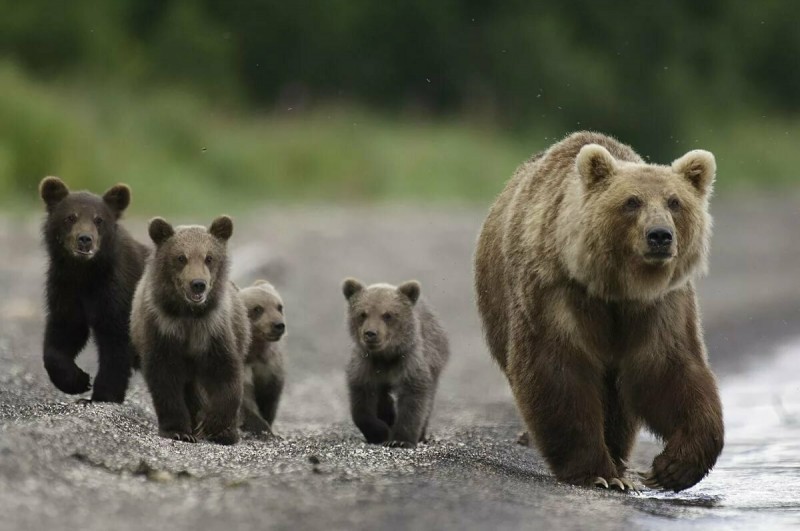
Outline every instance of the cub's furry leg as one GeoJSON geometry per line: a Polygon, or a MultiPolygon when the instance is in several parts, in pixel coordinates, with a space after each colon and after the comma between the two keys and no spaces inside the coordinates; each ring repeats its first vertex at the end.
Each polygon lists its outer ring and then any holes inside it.
{"type": "Polygon", "coordinates": [[[274,423],[284,384],[283,373],[273,373],[269,366],[263,364],[255,363],[252,368],[253,372],[253,384],[255,400],[257,406],[256,410],[271,427],[274,423]]]}
{"type": "Polygon", "coordinates": [[[395,446],[414,447],[422,438],[424,425],[430,414],[433,403],[433,398],[435,383],[425,380],[409,380],[401,384],[398,394],[397,415],[396,421],[392,429],[392,442],[395,446]]]}
{"type": "Polygon", "coordinates": [[[387,385],[378,390],[377,413],[378,418],[384,422],[390,427],[394,425],[396,418],[396,408],[394,399],[390,393],[390,389],[387,385]]]}
{"type": "Polygon", "coordinates": [[[241,416],[240,423],[242,429],[250,433],[273,435],[271,424],[263,418],[259,409],[256,399],[254,385],[250,382],[246,382],[244,386],[242,402],[240,412],[241,416]]]}
{"type": "Polygon", "coordinates": [[[210,354],[211,359],[218,361],[198,371],[198,381],[204,400],[204,404],[196,430],[197,434],[201,437],[220,444],[234,444],[239,441],[238,422],[243,392],[242,373],[243,369],[242,364],[238,357],[231,353],[210,354]]]}
{"type": "Polygon", "coordinates": [[[351,412],[352,419],[356,425],[365,437],[368,443],[375,444],[380,444],[389,440],[390,436],[390,428],[384,421],[378,418],[377,413],[377,405],[378,397],[376,387],[369,385],[359,385],[351,382],[349,389],[351,412]]]}
{"type": "Polygon", "coordinates": [[[99,369],[94,381],[92,397],[92,402],[112,402],[123,403],[131,373],[131,364],[133,357],[133,351],[127,331],[123,332],[110,330],[105,328],[95,329],[95,341],[97,342],[99,362],[99,369]]]}
{"type": "Polygon", "coordinates": [[[153,404],[157,415],[159,428],[159,435],[166,438],[189,442],[196,442],[193,432],[192,417],[186,401],[185,391],[188,380],[187,375],[187,367],[179,356],[163,353],[156,354],[149,358],[144,368],[143,374],[152,398],[153,404]]]}
{"type": "Polygon", "coordinates": [[[87,342],[89,335],[89,328],[85,321],[74,317],[50,316],[47,320],[44,342],[44,365],[53,384],[64,393],[73,394],[79,394],[87,391],[91,388],[89,375],[78,367],[75,363],[75,359],[87,342]]]}
{"type": "Polygon", "coordinates": [[[555,475],[561,480],[578,485],[591,486],[600,478],[606,481],[617,477],[617,468],[612,460],[604,440],[603,370],[582,352],[562,342],[551,341],[546,342],[527,327],[516,327],[526,337],[517,339],[509,356],[507,373],[520,411],[536,443],[555,475]]]}

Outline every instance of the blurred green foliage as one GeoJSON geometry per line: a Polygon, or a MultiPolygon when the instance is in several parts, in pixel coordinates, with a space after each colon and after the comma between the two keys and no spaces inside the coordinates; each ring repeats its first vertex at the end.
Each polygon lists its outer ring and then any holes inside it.
{"type": "Polygon", "coordinates": [[[594,129],[614,134],[657,162],[667,162],[693,146],[714,150],[729,181],[791,181],[799,162],[795,147],[800,109],[800,34],[797,30],[800,3],[782,1],[694,0],[503,2],[409,0],[403,3],[347,0],[281,2],[272,0],[28,0],[0,0],[0,191],[6,199],[31,195],[40,176],[57,173],[80,186],[100,189],[117,180],[129,181],[153,208],[198,204],[212,193],[218,198],[333,199],[428,197],[483,198],[497,192],[517,163],[573,129],[594,129]]]}

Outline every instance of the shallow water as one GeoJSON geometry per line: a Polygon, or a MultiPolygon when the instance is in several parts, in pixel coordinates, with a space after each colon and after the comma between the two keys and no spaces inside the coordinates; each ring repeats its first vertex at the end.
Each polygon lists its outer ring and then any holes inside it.
{"type": "MultiPolygon", "coordinates": [[[[746,373],[724,379],[721,384],[726,430],[725,448],[715,468],[706,480],[688,491],[678,494],[643,494],[631,503],[643,504],[642,511],[652,516],[662,516],[657,527],[713,527],[729,529],[759,529],[800,528],[800,338],[779,348],[773,357],[768,354],[764,367],[755,367],[746,373]],[[656,499],[661,503],[652,504],[647,501],[656,499]]],[[[650,528],[655,523],[651,517],[644,516],[643,525],[650,528]]]]}

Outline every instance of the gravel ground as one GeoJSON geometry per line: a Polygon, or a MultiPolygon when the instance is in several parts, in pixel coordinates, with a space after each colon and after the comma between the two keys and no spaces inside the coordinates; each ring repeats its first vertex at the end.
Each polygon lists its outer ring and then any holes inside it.
{"type": "MultiPolygon", "coordinates": [[[[257,528],[460,529],[541,527],[615,529],[625,526],[686,527],[712,522],[724,500],[704,492],[702,484],[680,495],[636,496],[564,486],[554,480],[535,451],[514,444],[521,427],[507,384],[491,362],[482,339],[471,287],[471,257],[477,232],[486,210],[482,208],[392,206],[361,208],[274,208],[238,219],[232,243],[235,280],[243,285],[261,276],[271,279],[282,293],[287,309],[287,384],[275,428],[284,439],[267,441],[250,438],[233,447],[172,442],[157,437],[154,412],[140,375],[134,375],[126,404],[82,406],[53,388],[41,364],[43,252],[38,240],[38,220],[0,217],[0,247],[6,250],[0,261],[0,465],[0,529],[253,529],[257,528]],[[433,441],[413,451],[367,446],[349,420],[343,371],[349,350],[340,284],[344,276],[356,276],[367,282],[419,279],[450,334],[453,357],[443,376],[432,423],[433,441]]],[[[699,285],[712,363],[722,379],[760,364],[774,344],[800,332],[800,247],[785,244],[797,236],[800,197],[723,198],[715,202],[716,227],[711,276],[699,285]]],[[[643,436],[635,462],[644,466],[659,449],[656,444],[643,436]]],[[[95,352],[89,348],[78,360],[84,368],[95,371],[95,352]]],[[[145,221],[131,218],[126,224],[144,241],[145,221]]],[[[724,520],[721,511],[719,523],[746,522],[746,513],[724,520]]]]}

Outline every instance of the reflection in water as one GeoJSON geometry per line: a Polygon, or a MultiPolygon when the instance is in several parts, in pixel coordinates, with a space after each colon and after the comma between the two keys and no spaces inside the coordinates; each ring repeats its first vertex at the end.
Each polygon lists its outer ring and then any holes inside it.
{"type": "Polygon", "coordinates": [[[680,494],[645,492],[636,503],[645,513],[676,518],[686,526],[689,522],[709,524],[714,522],[735,527],[740,525],[771,529],[800,523],[800,339],[779,349],[775,356],[767,356],[763,367],[754,366],[752,370],[744,374],[724,379],[721,383],[726,429],[725,449],[710,476],[694,488],[680,494]]]}

